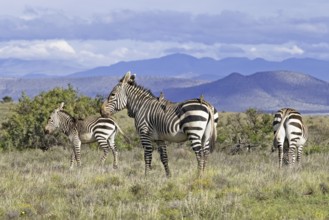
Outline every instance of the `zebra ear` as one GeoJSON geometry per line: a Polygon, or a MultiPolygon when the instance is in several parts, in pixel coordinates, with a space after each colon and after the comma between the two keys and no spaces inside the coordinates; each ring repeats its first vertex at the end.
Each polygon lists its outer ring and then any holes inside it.
{"type": "Polygon", "coordinates": [[[134,82],[133,81],[135,80],[136,76],[136,74],[132,74],[130,78],[130,81],[134,82]]]}
{"type": "Polygon", "coordinates": [[[57,109],[59,110],[63,110],[64,106],[64,102],[63,102],[59,105],[61,106],[57,109]]]}
{"type": "Polygon", "coordinates": [[[131,85],[135,84],[135,80],[136,74],[132,74],[130,77],[130,79],[128,81],[129,84],[131,85]]]}
{"type": "Polygon", "coordinates": [[[129,70],[125,75],[122,80],[122,83],[126,83],[130,80],[131,74],[131,73],[129,70]]]}

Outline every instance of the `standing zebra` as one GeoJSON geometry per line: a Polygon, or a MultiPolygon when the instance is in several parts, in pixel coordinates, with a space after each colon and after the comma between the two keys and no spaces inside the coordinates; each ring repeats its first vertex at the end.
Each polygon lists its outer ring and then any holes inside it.
{"type": "Polygon", "coordinates": [[[97,141],[99,145],[103,150],[104,154],[101,159],[101,163],[104,164],[106,158],[110,147],[112,151],[114,158],[113,164],[113,168],[117,169],[117,155],[118,155],[115,144],[115,138],[117,130],[122,133],[121,129],[118,126],[113,119],[109,118],[105,118],[94,116],[89,117],[83,120],[78,120],[73,117],[68,113],[63,110],[64,104],[65,103],[61,103],[60,107],[54,110],[51,114],[45,127],[45,133],[53,133],[56,129],[60,129],[63,133],[67,135],[69,139],[73,144],[70,165],[70,169],[72,169],[74,160],[75,159],[79,167],[81,164],[80,159],[80,155],[81,143],[91,143],[97,141]]]}
{"type": "Polygon", "coordinates": [[[197,158],[199,175],[204,171],[209,150],[213,148],[215,144],[216,134],[216,125],[213,118],[218,117],[216,110],[216,116],[214,116],[215,112],[214,108],[209,104],[205,102],[201,103],[199,99],[193,99],[178,103],[173,103],[166,100],[162,97],[158,98],[153,95],[150,91],[140,86],[135,83],[135,76],[128,72],[112,90],[108,98],[103,104],[101,110],[102,116],[109,116],[127,107],[129,117],[135,118],[135,125],[138,132],[144,149],[145,171],[146,176],[151,168],[152,153],[153,149],[151,144],[152,140],[157,143],[161,159],[167,176],[171,175],[168,164],[165,141],[174,142],[181,142],[189,140],[197,158]]]}
{"type": "Polygon", "coordinates": [[[285,152],[286,156],[288,156],[288,160],[286,162],[292,166],[295,162],[295,152],[297,147],[297,162],[300,162],[302,154],[303,146],[307,140],[308,134],[307,129],[303,122],[302,117],[300,113],[294,109],[288,108],[284,108],[276,112],[273,123],[274,137],[274,148],[278,148],[279,161],[279,165],[280,169],[282,166],[284,151],[285,141],[288,146],[288,152],[285,152]]]}

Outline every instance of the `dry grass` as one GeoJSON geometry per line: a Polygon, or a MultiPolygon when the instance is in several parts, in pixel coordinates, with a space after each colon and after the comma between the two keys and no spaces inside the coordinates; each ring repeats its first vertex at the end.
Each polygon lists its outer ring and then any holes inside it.
{"type": "Polygon", "coordinates": [[[314,154],[304,158],[303,165],[292,169],[277,170],[277,155],[269,154],[246,154],[230,156],[217,152],[211,155],[210,161],[206,174],[200,179],[196,178],[196,158],[189,148],[178,148],[171,146],[169,149],[170,165],[173,175],[171,179],[166,178],[158,154],[154,151],[153,169],[148,177],[144,177],[144,166],[142,149],[136,148],[131,151],[125,151],[120,153],[119,169],[115,170],[111,166],[112,158],[110,155],[103,169],[97,164],[102,152],[87,148],[83,150],[82,157],[83,167],[69,171],[69,152],[58,147],[45,152],[38,150],[32,150],[21,152],[4,152],[0,158],[0,192],[2,196],[0,203],[0,218],[11,219],[22,217],[29,219],[329,219],[329,155],[314,154]]]}

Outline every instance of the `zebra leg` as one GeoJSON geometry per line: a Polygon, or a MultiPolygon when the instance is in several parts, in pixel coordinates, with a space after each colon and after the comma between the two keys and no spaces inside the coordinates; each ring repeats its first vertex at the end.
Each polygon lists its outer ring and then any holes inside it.
{"type": "Polygon", "coordinates": [[[299,147],[298,145],[297,152],[297,161],[300,165],[301,162],[301,159],[303,150],[303,146],[301,144],[299,147]]]}
{"type": "Polygon", "coordinates": [[[198,173],[197,173],[200,178],[203,174],[203,170],[204,158],[204,154],[203,150],[199,150],[198,152],[195,152],[197,160],[198,166],[198,173]]]}
{"type": "Polygon", "coordinates": [[[81,141],[78,139],[74,141],[74,153],[75,159],[77,163],[77,166],[80,167],[81,165],[81,141]]]}
{"type": "Polygon", "coordinates": [[[279,164],[279,168],[282,168],[283,162],[283,146],[281,145],[282,146],[278,146],[278,150],[279,164]]]}
{"type": "Polygon", "coordinates": [[[164,141],[157,141],[158,149],[159,155],[160,153],[160,158],[165,170],[166,174],[167,177],[171,177],[171,173],[168,165],[168,159],[166,147],[167,147],[164,141]]]}
{"type": "Polygon", "coordinates": [[[152,155],[153,149],[151,144],[151,140],[149,138],[145,137],[141,137],[141,142],[143,146],[144,150],[144,154],[145,168],[145,175],[146,177],[151,169],[152,155]]]}
{"type": "Polygon", "coordinates": [[[289,144],[287,139],[286,138],[283,148],[283,164],[285,165],[289,165],[289,144]]]}
{"type": "Polygon", "coordinates": [[[118,154],[114,139],[115,139],[115,137],[113,134],[110,139],[109,141],[108,139],[108,144],[110,147],[112,151],[113,157],[113,168],[116,169],[118,168],[118,154]]]}
{"type": "Polygon", "coordinates": [[[295,156],[296,146],[293,144],[289,146],[289,153],[288,151],[289,159],[289,165],[292,166],[294,165],[295,161],[295,156]]]}
{"type": "Polygon", "coordinates": [[[208,160],[208,159],[210,152],[209,145],[209,141],[207,141],[206,146],[203,152],[203,159],[202,170],[204,173],[208,160]]]}
{"type": "Polygon", "coordinates": [[[75,159],[77,163],[77,166],[80,167],[81,165],[81,142],[79,138],[78,133],[73,131],[69,136],[70,141],[73,143],[73,152],[71,156],[71,164],[70,169],[74,168],[73,167],[73,160],[75,159]]]}
{"type": "Polygon", "coordinates": [[[105,138],[101,137],[96,137],[96,139],[100,147],[103,151],[104,154],[103,155],[101,158],[100,162],[102,166],[103,166],[108,155],[109,149],[108,145],[108,141],[105,138]]]}
{"type": "Polygon", "coordinates": [[[196,138],[192,136],[192,138],[190,135],[189,139],[191,142],[191,146],[196,155],[197,162],[198,166],[198,175],[199,177],[202,176],[203,172],[204,158],[204,152],[202,148],[201,141],[200,139],[196,139],[196,138]]]}
{"type": "Polygon", "coordinates": [[[274,147],[278,148],[279,167],[281,169],[283,164],[284,148],[285,142],[287,145],[285,134],[285,132],[283,128],[282,131],[279,135],[278,133],[274,139],[273,143],[274,147]]]}
{"type": "Polygon", "coordinates": [[[70,162],[70,170],[74,169],[73,168],[74,163],[75,159],[75,153],[73,148],[72,150],[70,162]]]}

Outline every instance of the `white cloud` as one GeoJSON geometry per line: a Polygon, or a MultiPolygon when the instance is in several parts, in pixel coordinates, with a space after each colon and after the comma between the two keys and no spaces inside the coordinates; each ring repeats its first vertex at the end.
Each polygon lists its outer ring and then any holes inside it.
{"type": "Polygon", "coordinates": [[[295,45],[294,45],[290,47],[279,47],[275,49],[276,51],[286,53],[292,55],[300,55],[304,54],[304,50],[299,47],[295,45]]]}
{"type": "Polygon", "coordinates": [[[9,58],[32,59],[66,59],[75,57],[76,53],[73,47],[72,47],[64,40],[48,40],[42,41],[44,40],[29,41],[23,40],[25,41],[18,41],[0,42],[0,58],[9,58]]]}
{"type": "Polygon", "coordinates": [[[290,42],[289,43],[279,44],[257,44],[247,45],[243,44],[237,45],[245,51],[245,56],[252,59],[255,58],[263,58],[267,60],[278,61],[280,61],[288,58],[297,57],[307,57],[308,53],[299,46],[294,43],[290,42]]]}
{"type": "Polygon", "coordinates": [[[52,41],[47,45],[45,46],[48,48],[52,50],[53,51],[62,53],[71,54],[75,54],[75,51],[67,42],[63,40],[58,40],[60,41],[52,41]]]}

